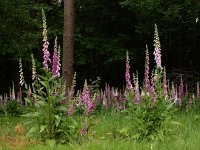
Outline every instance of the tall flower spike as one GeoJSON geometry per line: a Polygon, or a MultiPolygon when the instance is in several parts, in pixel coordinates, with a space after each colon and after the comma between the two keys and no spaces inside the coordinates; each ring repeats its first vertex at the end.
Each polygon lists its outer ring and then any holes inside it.
{"type": "Polygon", "coordinates": [[[19,82],[20,86],[24,86],[23,85],[25,82],[23,74],[22,63],[21,57],[19,60],[19,70],[20,78],[19,82]]]}
{"type": "Polygon", "coordinates": [[[200,96],[199,86],[199,82],[197,82],[197,98],[199,98],[200,96]]]}
{"type": "Polygon", "coordinates": [[[57,43],[57,37],[55,38],[54,51],[53,59],[52,70],[52,74],[56,77],[60,77],[60,68],[59,61],[60,61],[58,56],[57,43]]]}
{"type": "Polygon", "coordinates": [[[137,105],[138,105],[139,101],[139,90],[138,79],[138,75],[136,78],[133,73],[134,85],[134,104],[137,105]]]}
{"type": "Polygon", "coordinates": [[[31,54],[32,66],[32,82],[34,83],[35,82],[36,74],[36,67],[35,60],[33,54],[31,54]]]}
{"type": "Polygon", "coordinates": [[[13,82],[12,95],[12,99],[15,100],[16,98],[15,93],[14,82],[13,82]]]}
{"type": "Polygon", "coordinates": [[[43,57],[44,61],[43,60],[43,65],[46,70],[48,70],[48,62],[51,62],[50,57],[49,59],[50,55],[50,54],[48,50],[49,43],[47,39],[47,30],[46,19],[45,14],[43,9],[42,8],[42,13],[43,27],[43,50],[42,48],[43,53],[43,57]]]}
{"type": "Polygon", "coordinates": [[[149,56],[148,47],[146,44],[146,56],[145,69],[145,88],[146,92],[149,92],[150,88],[149,74],[149,56]]]}
{"type": "Polygon", "coordinates": [[[185,96],[187,97],[189,93],[188,92],[188,85],[186,83],[185,90],[185,96]]]}
{"type": "Polygon", "coordinates": [[[171,99],[174,100],[175,100],[176,94],[176,90],[174,86],[174,83],[172,81],[170,94],[171,95],[171,99]]]}
{"type": "Polygon", "coordinates": [[[182,97],[184,96],[184,86],[182,76],[181,77],[180,86],[179,97],[182,101],[182,97]]]}
{"type": "Polygon", "coordinates": [[[164,66],[163,80],[163,95],[166,96],[167,94],[167,85],[166,74],[166,70],[164,66]]]}
{"type": "Polygon", "coordinates": [[[90,103],[90,92],[87,84],[87,80],[85,80],[84,86],[82,94],[82,97],[84,104],[85,107],[89,107],[90,103]]]}
{"type": "Polygon", "coordinates": [[[128,93],[132,87],[132,85],[130,79],[130,70],[129,59],[129,55],[127,50],[126,57],[126,71],[125,75],[126,83],[126,89],[128,93]]]}
{"type": "Polygon", "coordinates": [[[155,23],[154,39],[154,51],[153,55],[154,53],[154,57],[156,64],[156,68],[162,69],[161,62],[161,49],[159,37],[157,26],[155,23]]]}
{"type": "Polygon", "coordinates": [[[157,97],[156,92],[154,87],[155,85],[154,75],[155,76],[153,73],[151,81],[151,94],[153,97],[155,103],[157,101],[157,97]]]}
{"type": "Polygon", "coordinates": [[[59,62],[58,60],[59,66],[61,69],[61,64],[60,60],[61,56],[61,48],[59,44],[58,49],[58,58],[59,62]]]}

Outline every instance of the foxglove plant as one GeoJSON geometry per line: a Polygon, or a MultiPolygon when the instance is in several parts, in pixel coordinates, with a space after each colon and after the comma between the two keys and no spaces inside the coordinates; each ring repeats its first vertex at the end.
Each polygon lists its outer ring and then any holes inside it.
{"type": "Polygon", "coordinates": [[[179,86],[178,91],[178,104],[181,108],[182,104],[182,95],[181,86],[179,86]]]}
{"type": "Polygon", "coordinates": [[[176,94],[176,90],[174,86],[174,85],[173,81],[171,85],[170,96],[172,100],[175,100],[176,94]]]}
{"type": "Polygon", "coordinates": [[[24,78],[24,76],[22,66],[22,61],[20,57],[19,62],[19,73],[20,77],[19,82],[20,88],[19,86],[18,98],[20,106],[22,106],[22,88],[21,88],[24,84],[25,83],[24,78]]]}
{"type": "Polygon", "coordinates": [[[111,102],[111,90],[109,84],[106,83],[105,88],[105,92],[107,99],[107,105],[109,106],[111,102]]]}
{"type": "Polygon", "coordinates": [[[189,93],[188,90],[188,85],[186,83],[185,92],[185,96],[187,97],[189,93]]]}
{"type": "Polygon", "coordinates": [[[57,45],[57,36],[55,40],[54,50],[53,59],[52,70],[52,74],[56,77],[60,77],[60,59],[58,54],[57,45]]]}
{"type": "Polygon", "coordinates": [[[47,39],[47,30],[46,19],[45,14],[42,8],[42,13],[43,27],[43,50],[42,48],[43,53],[43,57],[44,61],[43,60],[43,65],[46,70],[48,70],[48,62],[51,62],[50,57],[49,59],[50,55],[50,54],[48,49],[49,43],[47,39]]]}
{"type": "Polygon", "coordinates": [[[199,98],[200,96],[199,86],[199,82],[197,82],[197,98],[199,98]]]}
{"type": "Polygon", "coordinates": [[[85,123],[80,133],[82,136],[86,134],[87,132],[87,125],[85,123]]]}
{"type": "MultiPolygon", "coordinates": [[[[152,77],[151,82],[151,94],[153,97],[155,103],[157,101],[157,97],[155,89],[154,85],[155,87],[155,82],[154,84],[155,80],[154,82],[154,77],[152,77]]],[[[153,74],[153,76],[154,76],[154,75],[153,74]]]]}
{"type": "Polygon", "coordinates": [[[133,73],[134,85],[134,104],[137,105],[138,105],[139,101],[139,90],[138,79],[138,75],[136,78],[133,73]]]}
{"type": "Polygon", "coordinates": [[[33,54],[31,54],[32,66],[32,87],[34,87],[36,76],[36,67],[35,60],[33,54]]]}
{"type": "Polygon", "coordinates": [[[19,70],[20,78],[19,82],[20,86],[23,86],[25,82],[23,72],[22,65],[22,61],[20,57],[19,62],[19,70]]]}
{"type": "Polygon", "coordinates": [[[12,95],[12,99],[15,100],[16,98],[15,93],[14,82],[13,82],[12,95]]]}
{"type": "Polygon", "coordinates": [[[85,80],[84,86],[82,94],[82,99],[84,103],[84,107],[86,108],[89,107],[90,101],[90,92],[87,84],[87,80],[85,80]]]}
{"type": "Polygon", "coordinates": [[[22,90],[20,86],[18,93],[18,97],[19,105],[22,106],[22,90]]]}
{"type": "Polygon", "coordinates": [[[164,98],[167,94],[167,85],[166,74],[166,70],[164,66],[163,79],[163,92],[164,98]]]}
{"type": "Polygon", "coordinates": [[[161,69],[162,69],[161,62],[161,47],[159,37],[157,26],[155,23],[154,39],[154,51],[153,55],[154,53],[154,57],[156,64],[156,68],[161,69]]]}
{"type": "Polygon", "coordinates": [[[67,114],[69,116],[71,116],[73,112],[74,108],[74,104],[71,104],[68,109],[67,114]]]}
{"type": "Polygon", "coordinates": [[[179,89],[179,91],[178,96],[179,94],[178,99],[179,101],[178,102],[180,107],[182,104],[182,103],[184,92],[184,86],[182,78],[182,75],[181,77],[179,89]]]}
{"type": "Polygon", "coordinates": [[[149,92],[150,88],[149,74],[149,56],[148,47],[146,44],[146,56],[145,69],[145,88],[146,92],[149,92]]]}
{"type": "Polygon", "coordinates": [[[90,114],[93,109],[94,111],[95,105],[95,103],[94,102],[90,102],[89,106],[86,112],[86,115],[89,116],[89,114],[90,114]]]}
{"type": "Polygon", "coordinates": [[[126,89],[128,93],[132,87],[132,85],[130,79],[130,70],[129,59],[129,55],[127,50],[126,57],[126,71],[125,75],[126,83],[126,89]]]}

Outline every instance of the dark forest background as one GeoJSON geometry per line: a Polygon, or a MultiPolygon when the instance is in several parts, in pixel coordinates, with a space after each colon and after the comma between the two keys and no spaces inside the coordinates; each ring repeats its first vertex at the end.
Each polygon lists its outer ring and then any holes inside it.
{"type": "MultiPolygon", "coordinates": [[[[161,45],[162,61],[162,65],[166,66],[169,79],[176,80],[182,74],[186,82],[191,82],[199,79],[200,65],[200,20],[200,0],[76,0],[75,43],[75,64],[74,68],[77,73],[77,87],[81,88],[85,79],[95,80],[97,76],[101,77],[102,87],[106,81],[113,86],[121,87],[124,85],[125,63],[125,54],[128,49],[130,56],[131,73],[138,70],[140,79],[143,78],[145,55],[145,45],[148,44],[150,53],[150,58],[151,70],[154,66],[153,53],[154,26],[155,22],[158,26],[161,45]]],[[[18,67],[18,60],[22,57],[25,75],[25,79],[28,83],[31,79],[31,59],[30,55],[32,52],[40,63],[42,60],[42,8],[44,9],[47,18],[48,34],[48,39],[50,43],[50,51],[53,51],[54,40],[57,35],[59,43],[62,48],[63,26],[63,2],[59,6],[55,0],[0,0],[0,93],[7,92],[13,81],[17,85],[19,80],[18,67]]]]}

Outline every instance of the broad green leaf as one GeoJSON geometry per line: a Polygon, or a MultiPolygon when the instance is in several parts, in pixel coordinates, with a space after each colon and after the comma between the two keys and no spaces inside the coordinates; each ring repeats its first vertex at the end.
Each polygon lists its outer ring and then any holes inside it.
{"type": "Polygon", "coordinates": [[[56,127],[58,127],[60,123],[61,119],[62,118],[58,115],[54,115],[55,119],[56,117],[55,121],[56,127]]]}
{"type": "Polygon", "coordinates": [[[40,128],[40,133],[44,131],[47,127],[47,125],[42,125],[40,128]]]}
{"type": "Polygon", "coordinates": [[[47,102],[45,101],[38,101],[37,103],[42,106],[46,106],[47,104],[47,102]]]}
{"type": "Polygon", "coordinates": [[[67,111],[67,107],[65,106],[61,106],[57,107],[57,111],[58,110],[66,112],[67,111]]]}
{"type": "Polygon", "coordinates": [[[37,128],[36,127],[32,127],[27,133],[25,136],[29,138],[30,137],[35,136],[33,135],[37,132],[37,128]]]}

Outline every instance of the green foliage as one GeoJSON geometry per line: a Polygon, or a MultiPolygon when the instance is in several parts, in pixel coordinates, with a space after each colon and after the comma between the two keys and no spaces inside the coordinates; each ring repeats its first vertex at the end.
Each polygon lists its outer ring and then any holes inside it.
{"type": "Polygon", "coordinates": [[[115,130],[114,132],[115,136],[122,138],[133,140],[133,139],[146,140],[153,140],[151,141],[160,140],[164,140],[164,137],[170,133],[171,133],[172,129],[171,130],[172,124],[180,124],[172,121],[173,119],[173,114],[174,114],[176,110],[173,105],[175,105],[167,100],[161,100],[155,103],[153,102],[151,97],[145,96],[145,101],[142,102],[138,105],[134,107],[130,107],[126,112],[126,116],[128,111],[128,117],[133,124],[131,128],[131,126],[124,126],[123,128],[115,130]]]}
{"type": "Polygon", "coordinates": [[[6,114],[8,114],[14,116],[21,115],[23,112],[23,108],[24,110],[23,106],[20,106],[18,101],[16,100],[8,100],[10,101],[6,102],[5,108],[6,114]]]}
{"type": "Polygon", "coordinates": [[[67,106],[63,104],[61,104],[61,100],[66,100],[65,92],[62,87],[61,82],[60,80],[56,78],[50,73],[46,71],[45,70],[43,76],[38,75],[37,80],[35,84],[34,91],[32,94],[32,98],[30,99],[26,99],[26,101],[30,104],[28,105],[32,105],[32,111],[24,116],[28,117],[33,120],[30,122],[33,123],[33,126],[27,134],[28,136],[31,135],[36,132],[36,136],[40,135],[40,138],[44,141],[48,139],[52,140],[52,139],[56,140],[57,143],[66,143],[78,139],[78,124],[74,119],[69,116],[67,116],[67,106]]]}
{"type": "Polygon", "coordinates": [[[23,114],[29,109],[23,106],[20,106],[18,100],[9,100],[5,102],[0,104],[0,114],[15,116],[18,116],[23,114]]]}
{"type": "Polygon", "coordinates": [[[116,134],[120,136],[121,137],[130,139],[155,140],[164,140],[164,136],[170,132],[171,130],[171,124],[174,123],[178,124],[180,123],[173,122],[173,116],[176,111],[176,107],[175,107],[173,102],[172,102],[166,97],[164,97],[163,92],[163,85],[161,81],[162,81],[163,73],[161,69],[156,69],[155,73],[153,73],[153,77],[152,77],[154,81],[156,94],[156,102],[152,93],[148,93],[148,92],[143,95],[141,95],[140,100],[138,105],[134,105],[133,102],[134,96],[131,91],[127,96],[128,102],[129,104],[127,110],[123,111],[124,112],[128,115],[129,119],[134,123],[132,127],[128,127],[126,126],[119,130],[116,130],[116,134]]]}

